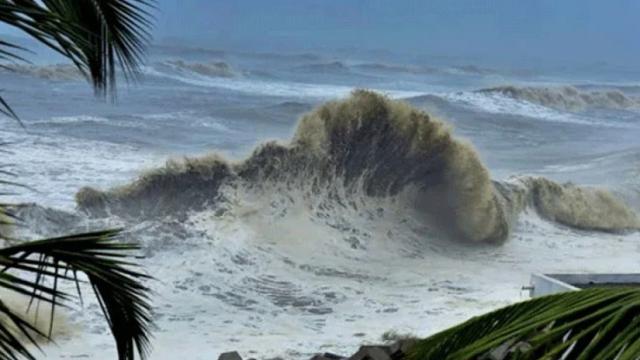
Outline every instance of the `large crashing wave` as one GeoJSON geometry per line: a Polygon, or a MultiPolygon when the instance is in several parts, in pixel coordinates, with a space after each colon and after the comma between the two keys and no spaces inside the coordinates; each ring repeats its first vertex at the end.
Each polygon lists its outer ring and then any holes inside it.
{"type": "Polygon", "coordinates": [[[492,182],[489,173],[470,144],[454,137],[445,123],[402,102],[391,100],[372,92],[359,90],[346,100],[330,102],[303,117],[290,144],[284,145],[273,142],[262,145],[245,161],[230,163],[215,155],[200,158],[171,161],[164,167],[145,174],[131,184],[104,192],[89,188],[82,189],[76,196],[80,209],[95,216],[117,215],[131,218],[162,216],[214,208],[225,202],[226,190],[230,188],[256,192],[265,198],[275,193],[307,199],[313,214],[324,209],[348,208],[356,211],[365,204],[387,204],[390,199],[402,205],[396,208],[411,214],[426,225],[456,238],[474,242],[501,242],[508,238],[513,221],[519,212],[528,207],[536,210],[545,218],[581,229],[616,231],[640,228],[640,222],[636,214],[611,194],[605,191],[558,184],[542,178],[522,178],[503,183],[492,182]]]}
{"type": "Polygon", "coordinates": [[[619,90],[614,89],[610,90],[580,90],[571,86],[543,87],[532,87],[500,86],[478,90],[479,93],[492,94],[498,94],[518,100],[526,101],[548,107],[563,110],[576,111],[591,108],[626,109],[631,108],[640,107],[640,99],[628,96],[619,90]]]}

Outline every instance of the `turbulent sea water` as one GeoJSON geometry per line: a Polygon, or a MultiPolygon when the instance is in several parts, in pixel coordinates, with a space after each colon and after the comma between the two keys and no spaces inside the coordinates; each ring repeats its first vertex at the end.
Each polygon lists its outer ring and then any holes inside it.
{"type": "MultiPolygon", "coordinates": [[[[17,230],[24,236],[35,237],[108,226],[125,226],[128,238],[143,243],[145,269],[153,275],[155,334],[153,359],[209,359],[224,351],[239,350],[244,357],[302,359],[315,352],[352,353],[362,342],[376,342],[387,330],[425,336],[474,315],[526,298],[522,290],[532,272],[638,272],[640,243],[640,81],[599,73],[597,77],[503,72],[471,66],[426,66],[301,54],[297,55],[230,53],[200,49],[155,48],[139,83],[119,91],[117,105],[95,101],[82,77],[67,65],[20,66],[0,73],[5,97],[22,117],[27,129],[5,118],[1,132],[11,154],[6,156],[21,181],[34,188],[11,196],[15,202],[36,203],[21,210],[27,226],[17,230]]],[[[83,309],[69,310],[64,317],[68,331],[44,350],[53,358],[113,359],[113,345],[96,303],[88,302],[83,309]]]]}

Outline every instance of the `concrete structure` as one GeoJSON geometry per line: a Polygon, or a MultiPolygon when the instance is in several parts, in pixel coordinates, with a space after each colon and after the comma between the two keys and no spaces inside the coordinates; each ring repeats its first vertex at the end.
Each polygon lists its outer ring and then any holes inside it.
{"type": "Polygon", "coordinates": [[[569,291],[577,291],[581,289],[596,287],[629,286],[640,286],[640,274],[532,274],[529,287],[524,288],[528,290],[531,297],[535,297],[569,291]]]}

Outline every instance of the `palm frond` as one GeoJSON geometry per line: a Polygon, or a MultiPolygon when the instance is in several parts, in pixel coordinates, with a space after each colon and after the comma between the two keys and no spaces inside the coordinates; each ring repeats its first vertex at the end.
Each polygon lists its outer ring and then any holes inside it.
{"type": "MultiPolygon", "coordinates": [[[[34,241],[0,250],[0,286],[30,297],[36,301],[42,301],[51,305],[51,327],[56,306],[65,306],[73,295],[62,292],[59,287],[59,281],[74,281],[78,290],[77,296],[81,298],[78,273],[84,273],[97,298],[108,323],[116,343],[119,360],[133,360],[138,353],[143,360],[148,353],[150,344],[151,310],[148,295],[149,290],[144,284],[150,277],[136,270],[135,265],[129,261],[131,257],[129,251],[138,249],[137,245],[116,241],[120,230],[109,230],[34,241]],[[33,279],[27,279],[23,276],[13,276],[8,273],[12,270],[19,271],[21,275],[32,274],[33,279]]],[[[0,348],[11,354],[20,354],[30,359],[34,358],[22,346],[20,342],[13,342],[10,337],[2,337],[7,330],[4,322],[0,322],[0,348]]],[[[33,328],[25,327],[24,323],[20,322],[20,332],[25,336],[33,336],[33,328]]],[[[50,336],[52,328],[45,336],[50,336]]]]}
{"type": "MultiPolygon", "coordinates": [[[[119,66],[126,79],[135,79],[146,47],[150,39],[151,11],[155,0],[0,0],[0,21],[22,30],[38,41],[71,60],[76,66],[92,83],[97,94],[104,95],[108,93],[115,96],[116,82],[116,72],[119,66]]],[[[0,42],[0,55],[15,59],[15,45],[6,42],[4,47],[0,42]]]]}
{"type": "MultiPolygon", "coordinates": [[[[59,281],[73,281],[81,302],[80,283],[76,273],[84,274],[95,294],[115,339],[119,360],[133,360],[137,352],[144,359],[149,349],[151,319],[148,288],[143,284],[149,277],[134,269],[135,265],[129,262],[129,251],[139,249],[136,245],[116,241],[119,230],[108,230],[23,243],[0,250],[0,287],[28,296],[34,301],[48,303],[51,307],[50,331],[44,334],[0,301],[0,359],[34,358],[24,343],[23,338],[36,345],[34,337],[41,336],[50,337],[56,306],[65,306],[72,296],[61,291],[59,281]]],[[[108,93],[115,97],[116,70],[121,69],[127,81],[135,78],[146,46],[149,40],[150,15],[148,11],[154,0],[0,0],[0,22],[24,31],[28,35],[71,60],[93,85],[96,94],[103,96],[108,93]]],[[[0,40],[0,61],[7,62],[27,61],[20,55],[24,48],[10,42],[0,40]]],[[[9,206],[0,203],[0,225],[11,225],[17,218],[9,206]]],[[[4,99],[0,96],[0,113],[21,122],[16,114],[4,99]]],[[[0,185],[15,187],[21,184],[0,179],[0,185]]],[[[13,176],[11,172],[0,170],[0,175],[13,176]]],[[[0,233],[0,239],[11,239],[6,233],[0,233]]]]}
{"type": "Polygon", "coordinates": [[[18,53],[20,52],[28,52],[27,49],[19,45],[6,41],[0,40],[0,60],[7,61],[12,61],[27,62],[29,61],[18,53]]]}
{"type": "Polygon", "coordinates": [[[24,127],[24,125],[21,121],[17,115],[6,101],[0,95],[0,114],[2,114],[12,119],[17,121],[20,125],[24,127]]]}
{"type": "Polygon", "coordinates": [[[602,359],[635,360],[640,356],[640,290],[636,288],[596,288],[542,297],[509,306],[479,317],[473,318],[464,323],[420,341],[414,347],[410,358],[415,360],[480,359],[563,359],[598,360],[602,359]]]}
{"type": "Polygon", "coordinates": [[[26,337],[30,343],[38,347],[35,337],[38,336],[47,338],[47,336],[29,322],[17,314],[0,300],[0,315],[4,317],[4,321],[0,325],[0,358],[5,359],[17,360],[21,357],[31,360],[36,360],[27,348],[23,341],[20,340],[19,335],[26,337]],[[12,324],[17,331],[11,331],[12,324]]]}

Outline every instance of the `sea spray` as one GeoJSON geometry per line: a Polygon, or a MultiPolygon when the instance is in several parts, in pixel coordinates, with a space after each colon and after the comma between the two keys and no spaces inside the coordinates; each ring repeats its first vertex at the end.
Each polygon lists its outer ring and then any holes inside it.
{"type": "Polygon", "coordinates": [[[473,242],[501,242],[507,239],[518,213],[527,207],[533,208],[546,218],[576,228],[607,231],[620,231],[640,228],[637,215],[624,204],[606,191],[559,184],[540,178],[526,178],[502,183],[492,182],[489,172],[469,142],[455,138],[447,124],[402,102],[391,100],[374,92],[358,90],[345,100],[329,102],[302,117],[292,141],[288,144],[269,142],[260,146],[244,161],[232,163],[214,155],[197,158],[170,161],[166,166],[146,173],[133,183],[104,192],[88,188],[83,189],[76,195],[79,208],[95,216],[115,215],[134,218],[173,215],[210,208],[226,207],[228,189],[240,192],[250,191],[266,198],[279,194],[311,199],[309,217],[314,216],[314,209],[348,209],[358,211],[362,204],[375,204],[391,198],[403,202],[402,209],[422,219],[425,225],[457,239],[473,242]]]}

